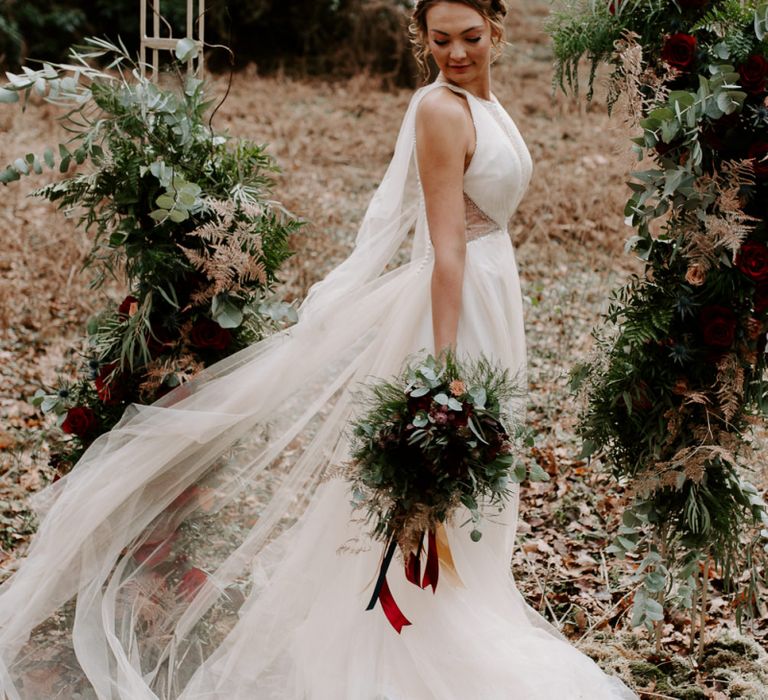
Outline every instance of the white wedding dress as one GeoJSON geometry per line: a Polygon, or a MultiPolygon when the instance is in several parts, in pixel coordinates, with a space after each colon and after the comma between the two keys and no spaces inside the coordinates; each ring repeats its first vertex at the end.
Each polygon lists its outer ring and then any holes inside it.
{"type": "Polygon", "coordinates": [[[382,544],[370,540],[350,505],[346,483],[327,474],[348,456],[345,428],[355,407],[354,392],[368,380],[395,375],[410,352],[433,351],[430,290],[433,256],[414,159],[415,110],[422,96],[435,89],[451,89],[468,99],[476,131],[476,149],[464,178],[468,239],[457,347],[458,355],[484,353],[521,374],[525,367],[523,309],[514,253],[507,226],[529,182],[532,161],[515,125],[496,100],[481,100],[440,78],[416,93],[406,114],[391,164],[371,204],[350,257],[309,291],[296,325],[221,362],[151,406],[130,405],[118,426],[90,447],[71,474],[44,491],[35,503],[45,517],[25,562],[0,590],[0,687],[11,700],[60,698],[230,700],[603,700],[638,697],[577,650],[523,600],[509,571],[518,513],[517,492],[504,511],[483,523],[483,538],[476,544],[458,523],[446,528],[459,580],[442,573],[435,592],[408,583],[396,559],[389,571],[389,587],[409,624],[398,635],[380,609],[365,610],[381,560],[382,544]],[[402,242],[410,242],[410,261],[392,267],[402,242]]]}

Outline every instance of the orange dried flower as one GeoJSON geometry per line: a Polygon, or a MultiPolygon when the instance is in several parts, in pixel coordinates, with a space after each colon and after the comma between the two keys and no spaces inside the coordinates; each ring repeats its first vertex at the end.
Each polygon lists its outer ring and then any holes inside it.
{"type": "Polygon", "coordinates": [[[450,392],[453,396],[458,397],[464,394],[466,390],[465,384],[459,379],[450,381],[449,388],[450,392]]]}
{"type": "Polygon", "coordinates": [[[689,267],[686,273],[685,278],[688,283],[694,286],[700,286],[706,281],[706,272],[702,266],[697,264],[694,264],[689,267]]]}

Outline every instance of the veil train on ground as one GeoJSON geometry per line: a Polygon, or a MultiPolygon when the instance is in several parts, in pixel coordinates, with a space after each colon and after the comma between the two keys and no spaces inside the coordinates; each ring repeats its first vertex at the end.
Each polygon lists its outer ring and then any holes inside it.
{"type": "MultiPolygon", "coordinates": [[[[327,472],[348,459],[346,428],[354,410],[354,392],[370,380],[394,375],[409,354],[433,347],[428,269],[433,259],[414,161],[415,111],[422,97],[445,82],[436,82],[416,92],[405,115],[391,163],[368,208],[350,256],[310,290],[294,326],[218,362],[150,406],[131,404],[113,430],[97,439],[70,473],[35,498],[42,525],[18,571],[0,589],[0,688],[10,700],[69,698],[123,700],[281,699],[299,698],[367,700],[373,687],[387,700],[422,698],[509,698],[513,682],[521,697],[548,697],[549,689],[586,688],[588,698],[637,698],[617,680],[607,677],[522,600],[509,571],[518,507],[517,496],[478,546],[463,533],[448,532],[464,586],[443,585],[436,596],[393,581],[393,591],[412,616],[413,626],[398,637],[383,616],[363,610],[382,553],[362,536],[361,523],[351,520],[346,485],[327,472]],[[410,245],[410,261],[385,272],[404,244],[410,245]]],[[[472,243],[475,247],[496,246],[467,264],[478,266],[498,249],[516,272],[477,270],[472,293],[490,319],[509,313],[491,302],[501,283],[519,287],[511,243],[505,230],[472,243]]],[[[457,348],[459,356],[511,345],[507,327],[477,329],[465,318],[457,348]]]]}

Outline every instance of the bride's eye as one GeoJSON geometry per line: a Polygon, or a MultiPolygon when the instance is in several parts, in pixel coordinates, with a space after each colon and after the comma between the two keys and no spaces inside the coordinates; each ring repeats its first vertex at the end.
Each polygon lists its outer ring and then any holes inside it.
{"type": "Polygon", "coordinates": [[[466,40],[472,43],[478,43],[481,39],[483,37],[475,37],[471,38],[469,38],[466,40]]]}
{"type": "Polygon", "coordinates": [[[444,40],[440,41],[441,40],[433,40],[435,44],[439,46],[443,46],[447,44],[448,42],[444,40]]]}

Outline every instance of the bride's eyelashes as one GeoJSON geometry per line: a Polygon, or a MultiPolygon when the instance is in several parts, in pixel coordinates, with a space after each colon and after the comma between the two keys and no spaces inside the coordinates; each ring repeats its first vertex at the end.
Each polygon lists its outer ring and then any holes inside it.
{"type": "MultiPolygon", "coordinates": [[[[433,40],[434,43],[438,46],[444,46],[448,44],[448,41],[444,40],[433,40]]],[[[483,37],[475,37],[471,38],[468,38],[465,40],[471,43],[478,43],[481,39],[483,37]]]]}

